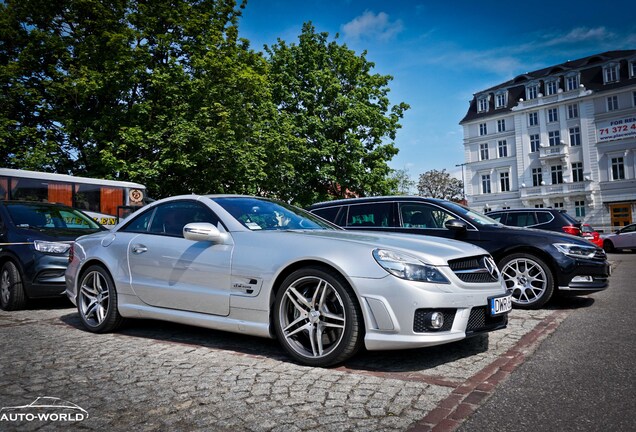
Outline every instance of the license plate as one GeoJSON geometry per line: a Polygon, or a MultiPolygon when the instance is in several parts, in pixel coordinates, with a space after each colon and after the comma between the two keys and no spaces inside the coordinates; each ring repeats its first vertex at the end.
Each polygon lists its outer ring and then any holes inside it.
{"type": "Polygon", "coordinates": [[[489,298],[490,315],[494,316],[506,313],[512,310],[512,295],[504,295],[506,296],[495,297],[489,298]]]}

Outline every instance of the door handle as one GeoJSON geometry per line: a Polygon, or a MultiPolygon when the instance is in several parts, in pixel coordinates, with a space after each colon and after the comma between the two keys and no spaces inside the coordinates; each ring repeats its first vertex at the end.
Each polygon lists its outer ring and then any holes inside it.
{"type": "Polygon", "coordinates": [[[135,245],[133,246],[132,247],[132,252],[135,254],[140,254],[145,252],[148,250],[146,246],[142,245],[135,245]]]}

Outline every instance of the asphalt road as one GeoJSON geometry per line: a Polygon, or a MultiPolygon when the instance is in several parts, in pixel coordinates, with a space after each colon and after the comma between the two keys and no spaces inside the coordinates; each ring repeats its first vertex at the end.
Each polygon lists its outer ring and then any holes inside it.
{"type": "Polygon", "coordinates": [[[492,396],[458,429],[462,432],[504,430],[529,431],[636,431],[636,370],[634,363],[636,356],[636,253],[609,254],[609,259],[614,265],[609,288],[602,293],[570,301],[570,305],[579,305],[550,337],[546,339],[530,358],[497,387],[492,396]]]}

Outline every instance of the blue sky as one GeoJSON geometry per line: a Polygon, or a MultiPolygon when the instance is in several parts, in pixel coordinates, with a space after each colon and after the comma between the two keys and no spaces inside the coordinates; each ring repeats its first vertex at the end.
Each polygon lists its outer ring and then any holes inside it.
{"type": "Polygon", "coordinates": [[[508,80],[522,73],[611,50],[636,49],[636,26],[634,1],[621,0],[606,2],[583,0],[568,2],[542,1],[520,2],[448,0],[444,1],[306,0],[249,0],[239,25],[240,36],[250,40],[252,48],[261,51],[264,44],[273,45],[279,37],[288,43],[297,42],[303,22],[311,21],[318,31],[328,33],[358,53],[367,50],[367,59],[376,65],[374,72],[392,75],[390,99],[393,103],[406,102],[411,106],[402,120],[395,142],[401,152],[388,164],[395,169],[406,169],[414,180],[429,169],[446,170],[461,179],[461,171],[454,165],[464,162],[463,132],[458,123],[466,113],[469,101],[474,93],[508,80]]]}

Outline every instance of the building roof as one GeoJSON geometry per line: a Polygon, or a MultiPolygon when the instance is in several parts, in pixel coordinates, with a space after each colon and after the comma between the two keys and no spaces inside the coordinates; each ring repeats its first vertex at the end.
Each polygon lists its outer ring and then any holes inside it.
{"type": "Polygon", "coordinates": [[[527,83],[533,82],[540,83],[542,93],[543,84],[539,82],[549,77],[562,77],[573,71],[580,71],[580,81],[585,88],[596,92],[609,90],[619,87],[636,84],[636,77],[630,77],[627,67],[621,67],[620,82],[609,84],[603,84],[602,66],[613,61],[627,64],[628,59],[636,60],[636,50],[616,50],[598,54],[533,71],[522,74],[510,80],[490,88],[475,93],[465,117],[461,120],[460,124],[470,121],[497,115],[510,110],[517,105],[520,98],[525,98],[525,87],[527,83]],[[499,90],[506,90],[508,93],[507,106],[494,110],[494,97],[490,98],[488,111],[482,112],[477,112],[477,99],[483,95],[493,95],[499,90]]]}

